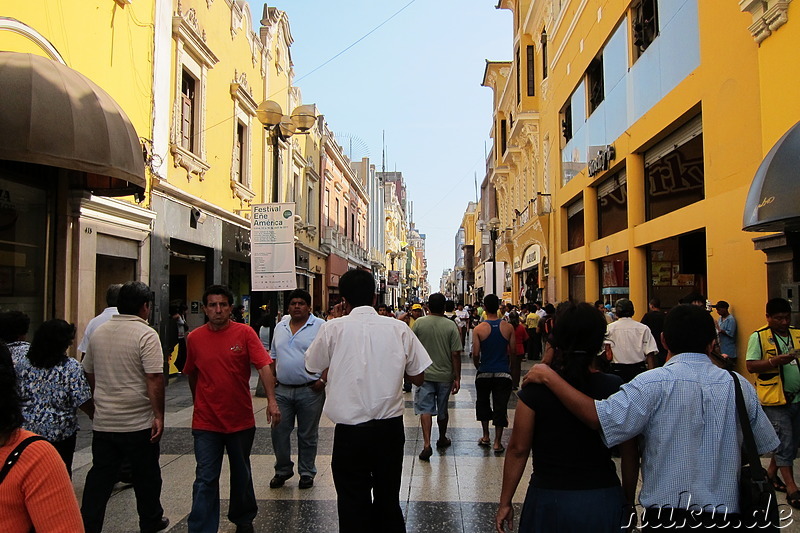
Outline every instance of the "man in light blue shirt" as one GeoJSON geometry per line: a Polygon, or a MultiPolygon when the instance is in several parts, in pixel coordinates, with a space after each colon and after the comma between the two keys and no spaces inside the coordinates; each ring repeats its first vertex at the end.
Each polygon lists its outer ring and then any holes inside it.
{"type": "MultiPolygon", "coordinates": [[[[570,386],[547,365],[536,365],[528,375],[529,380],[547,385],[567,408],[589,426],[600,430],[605,443],[610,447],[639,435],[642,458],[642,485],[638,500],[645,509],[643,521],[644,531],[673,528],[685,520],[690,527],[710,527],[735,522],[739,509],[738,487],[742,439],[737,429],[737,416],[734,385],[730,373],[714,365],[709,358],[716,336],[713,319],[702,307],[681,305],[672,309],[666,317],[662,339],[669,357],[665,366],[642,373],[606,400],[595,401],[570,386]]],[[[736,374],[740,382],[758,452],[762,454],[776,449],[780,443],[760,404],[754,389],[747,380],[736,374]]]]}
{"type": "Polygon", "coordinates": [[[729,303],[721,299],[717,304],[713,306],[717,311],[719,318],[716,323],[720,348],[720,352],[735,362],[737,356],[736,345],[736,330],[737,326],[736,321],[733,315],[729,313],[729,303]]]}
{"type": "Polygon", "coordinates": [[[288,295],[288,313],[276,326],[270,354],[274,361],[272,365],[278,382],[275,391],[277,403],[281,413],[281,422],[272,428],[271,436],[276,459],[275,474],[270,483],[270,488],[279,488],[294,475],[294,464],[291,459],[290,437],[297,419],[299,489],[311,489],[317,471],[315,464],[317,449],[319,423],[324,402],[327,370],[321,374],[309,374],[305,367],[305,352],[314,340],[324,320],[311,314],[311,296],[306,290],[296,289],[288,295]]]}

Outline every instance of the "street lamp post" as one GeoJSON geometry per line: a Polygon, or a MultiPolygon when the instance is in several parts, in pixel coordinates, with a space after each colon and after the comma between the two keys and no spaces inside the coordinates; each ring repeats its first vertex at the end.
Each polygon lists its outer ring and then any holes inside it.
{"type": "Polygon", "coordinates": [[[492,247],[492,255],[493,278],[492,282],[493,286],[493,294],[497,295],[497,272],[496,263],[497,265],[496,256],[496,241],[498,237],[498,232],[501,222],[497,217],[494,217],[489,220],[488,225],[490,232],[490,236],[492,247]]]}
{"type": "MultiPolygon", "coordinates": [[[[302,105],[295,108],[290,116],[284,115],[279,103],[269,100],[265,100],[258,107],[255,114],[268,133],[273,155],[271,192],[269,201],[276,204],[279,200],[280,146],[280,141],[287,141],[293,134],[307,134],[317,121],[316,107],[314,104],[302,105]]],[[[268,322],[270,329],[270,341],[275,327],[278,308],[278,291],[269,291],[268,308],[268,322]]]]}

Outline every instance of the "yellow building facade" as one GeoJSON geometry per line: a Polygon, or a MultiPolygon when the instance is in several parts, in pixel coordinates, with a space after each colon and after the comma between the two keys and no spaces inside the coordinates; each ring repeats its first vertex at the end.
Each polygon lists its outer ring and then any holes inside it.
{"type": "Polygon", "coordinates": [[[93,316],[105,307],[105,286],[119,280],[139,280],[150,283],[150,237],[155,214],[150,208],[149,183],[152,162],[142,155],[153,136],[153,51],[155,16],[153,2],[74,1],[57,3],[42,1],[7,1],[0,8],[0,52],[2,95],[3,148],[0,153],[0,194],[3,198],[0,255],[0,307],[24,311],[31,317],[33,329],[42,321],[55,317],[76,323],[79,333],[93,316]],[[124,181],[119,178],[124,171],[117,156],[124,149],[129,164],[136,169],[124,181]],[[25,151],[15,151],[16,138],[25,140],[25,151]],[[28,83],[13,85],[22,70],[28,83]]]}
{"type": "Polygon", "coordinates": [[[514,10],[513,61],[488,64],[483,84],[494,89],[493,151],[489,181],[496,188],[500,232],[498,258],[512,265],[512,293],[520,303],[530,276],[520,273],[536,273],[540,301],[633,299],[639,317],[645,312],[650,298],[659,298],[666,309],[695,292],[712,302],[727,300],[740,325],[739,345],[743,354],[747,334],[763,322],[763,304],[767,297],[765,257],[752,246],[754,234],[742,232],[742,215],[753,176],[767,150],[797,119],[797,113],[787,113],[794,101],[782,88],[780,65],[796,59],[797,29],[792,29],[794,5],[788,7],[788,22],[759,45],[747,30],[752,20],[734,3],[691,0],[585,1],[538,2],[502,0],[497,7],[514,10]]]}

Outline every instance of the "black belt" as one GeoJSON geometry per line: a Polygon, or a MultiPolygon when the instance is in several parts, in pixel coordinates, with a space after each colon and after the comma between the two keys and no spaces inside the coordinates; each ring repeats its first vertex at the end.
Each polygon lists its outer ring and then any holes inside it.
{"type": "Polygon", "coordinates": [[[288,384],[280,383],[279,381],[278,385],[280,385],[292,388],[298,388],[307,387],[311,386],[315,384],[317,380],[313,380],[315,381],[310,381],[303,384],[296,385],[292,384],[288,384]]]}

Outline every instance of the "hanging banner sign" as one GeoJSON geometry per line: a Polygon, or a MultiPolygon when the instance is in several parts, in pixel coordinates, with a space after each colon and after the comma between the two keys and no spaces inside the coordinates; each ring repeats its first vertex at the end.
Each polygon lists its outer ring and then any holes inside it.
{"type": "Polygon", "coordinates": [[[253,291],[274,291],[291,290],[297,288],[295,265],[294,234],[294,225],[295,203],[290,203],[252,204],[251,237],[251,274],[253,291]]]}

